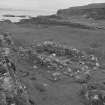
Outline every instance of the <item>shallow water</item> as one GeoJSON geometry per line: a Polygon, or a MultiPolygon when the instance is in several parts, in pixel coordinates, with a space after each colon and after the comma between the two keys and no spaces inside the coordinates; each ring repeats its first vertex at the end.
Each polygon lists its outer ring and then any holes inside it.
{"type": "Polygon", "coordinates": [[[26,19],[24,18],[28,19],[30,17],[35,17],[39,15],[48,15],[56,13],[56,11],[40,10],[39,11],[31,10],[9,10],[1,9],[0,12],[0,21],[7,20],[11,20],[13,22],[17,22],[21,20],[22,19],[26,19]],[[23,15],[27,16],[23,18],[24,17],[6,17],[2,15],[9,15],[22,16],[20,15],[25,16],[23,15]]]}

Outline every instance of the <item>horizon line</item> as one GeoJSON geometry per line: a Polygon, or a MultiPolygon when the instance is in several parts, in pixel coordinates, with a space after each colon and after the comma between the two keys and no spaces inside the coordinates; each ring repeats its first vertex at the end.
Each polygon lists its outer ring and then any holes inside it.
{"type": "MultiPolygon", "coordinates": [[[[0,7],[1,10],[9,10],[13,11],[11,10],[16,11],[37,11],[37,10],[41,11],[44,10],[42,11],[46,10],[50,10],[48,9],[25,9],[27,8],[23,9],[22,8],[18,9],[20,8],[8,7],[0,7]]],[[[91,3],[79,5],[73,6],[66,7],[68,8],[75,7],[83,6],[87,6],[93,4],[105,4],[105,2],[101,3],[99,3],[95,2],[97,3],[91,3]]],[[[65,8],[60,8],[57,10],[62,9],[67,9],[65,8]]],[[[51,10],[54,11],[58,11],[56,10],[51,10]]]]}

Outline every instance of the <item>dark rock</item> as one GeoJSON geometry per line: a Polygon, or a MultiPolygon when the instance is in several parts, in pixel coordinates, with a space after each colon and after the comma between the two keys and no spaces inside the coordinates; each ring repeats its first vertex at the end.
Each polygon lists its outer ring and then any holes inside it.
{"type": "Polygon", "coordinates": [[[34,81],[32,80],[37,80],[37,78],[35,77],[30,77],[30,80],[34,81]]]}
{"type": "Polygon", "coordinates": [[[31,99],[29,99],[29,103],[32,105],[38,105],[31,99]]]}
{"type": "Polygon", "coordinates": [[[12,22],[12,21],[7,19],[0,22],[3,23],[11,24],[12,22]]]}
{"type": "Polygon", "coordinates": [[[82,104],[83,102],[84,104],[85,105],[104,105],[105,99],[105,86],[99,83],[88,83],[90,84],[86,84],[82,86],[82,89],[80,95],[82,104]]]}
{"type": "Polygon", "coordinates": [[[43,84],[37,83],[35,85],[36,90],[40,92],[46,92],[46,88],[43,84]]]}
{"type": "Polygon", "coordinates": [[[72,8],[58,10],[57,15],[58,16],[60,16],[64,18],[75,16],[81,16],[85,18],[92,18],[96,20],[105,19],[105,13],[104,15],[105,8],[105,4],[103,3],[97,3],[95,4],[90,4],[85,6],[71,7],[72,8]]]}
{"type": "Polygon", "coordinates": [[[15,15],[5,14],[7,15],[2,15],[5,17],[15,17],[15,15]]]}

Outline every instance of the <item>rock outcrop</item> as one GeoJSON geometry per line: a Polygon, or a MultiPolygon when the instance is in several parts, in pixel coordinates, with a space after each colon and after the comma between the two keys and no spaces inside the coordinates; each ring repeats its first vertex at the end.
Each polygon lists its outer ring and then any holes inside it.
{"type": "Polygon", "coordinates": [[[85,6],[71,7],[72,8],[58,10],[57,15],[63,17],[79,16],[81,16],[87,18],[92,18],[96,20],[99,19],[105,19],[105,4],[103,3],[97,4],[99,3],[95,4],[90,4],[85,6]]]}

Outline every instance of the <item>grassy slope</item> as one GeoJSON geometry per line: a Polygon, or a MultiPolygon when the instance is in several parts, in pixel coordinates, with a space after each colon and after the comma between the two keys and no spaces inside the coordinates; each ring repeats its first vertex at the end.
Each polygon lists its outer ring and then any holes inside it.
{"type": "MultiPolygon", "coordinates": [[[[11,24],[0,24],[0,32],[5,31],[11,32],[16,41],[19,45],[23,44],[23,45],[27,44],[31,44],[33,40],[38,41],[50,39],[52,39],[68,45],[73,46],[77,48],[82,49],[86,48],[87,49],[91,47],[94,47],[97,52],[99,52],[98,54],[102,53],[100,52],[105,52],[105,46],[104,48],[105,42],[105,31],[99,30],[93,30],[95,31],[89,30],[74,28],[72,28],[64,26],[50,26],[46,27],[42,26],[19,26],[11,24]]],[[[29,91],[32,97],[38,105],[83,105],[77,100],[79,99],[77,94],[80,88],[80,85],[75,83],[73,83],[71,78],[68,80],[62,81],[55,83],[53,83],[47,80],[45,74],[43,75],[40,74],[31,69],[29,65],[27,64],[20,63],[19,65],[18,63],[18,70],[21,70],[29,73],[29,76],[23,78],[19,72],[19,74],[22,78],[26,85],[29,89],[29,91]],[[49,87],[45,87],[44,88],[43,83],[47,83],[49,87]],[[36,78],[33,80],[29,79],[33,77],[36,78]]],[[[93,77],[94,79],[98,80],[103,79],[104,75],[104,74],[101,73],[95,73],[93,77]],[[98,74],[101,76],[99,77],[97,77],[98,74]]]]}
{"type": "Polygon", "coordinates": [[[74,28],[63,26],[50,26],[46,27],[42,26],[38,26],[32,25],[24,27],[26,26],[22,26],[10,24],[8,25],[9,24],[0,24],[0,31],[7,31],[13,33],[13,35],[14,37],[23,41],[25,40],[26,42],[31,43],[32,43],[33,40],[40,41],[40,40],[53,39],[61,42],[66,43],[70,45],[72,45],[76,47],[82,48],[84,47],[88,47],[90,43],[94,42],[95,41],[99,41],[99,43],[104,44],[105,31],[101,30],[92,30],[82,29],[74,28]],[[101,43],[100,41],[101,39],[101,43]]]}

